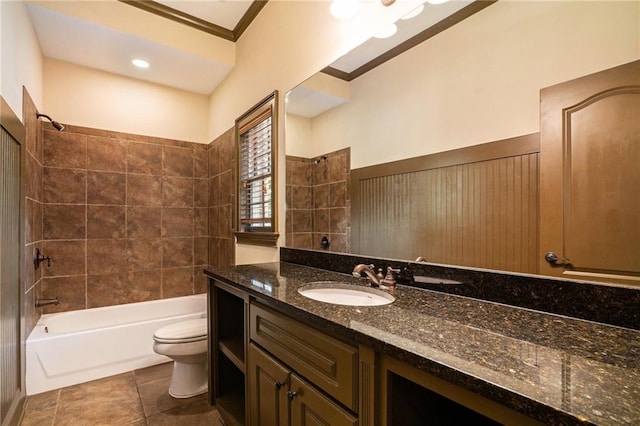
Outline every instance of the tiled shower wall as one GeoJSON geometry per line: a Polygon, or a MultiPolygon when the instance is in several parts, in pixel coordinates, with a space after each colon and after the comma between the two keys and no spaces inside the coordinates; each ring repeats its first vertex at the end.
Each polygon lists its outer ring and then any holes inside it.
{"type": "Polygon", "coordinates": [[[25,199],[25,216],[24,221],[25,229],[24,272],[23,277],[25,316],[26,322],[25,335],[29,335],[38,319],[40,314],[35,307],[35,298],[40,297],[43,268],[34,269],[33,259],[37,248],[42,250],[42,214],[43,210],[42,195],[43,152],[42,145],[42,126],[36,118],[36,106],[27,91],[23,88],[23,121],[25,125],[25,145],[24,158],[26,184],[24,185],[25,199]]]}
{"type": "Polygon", "coordinates": [[[325,235],[330,243],[328,251],[345,253],[350,251],[350,147],[310,159],[291,156],[286,156],[286,245],[290,247],[322,250],[321,241],[325,235]]]}
{"type": "Polygon", "coordinates": [[[235,156],[236,150],[234,129],[232,128],[209,144],[209,264],[214,268],[235,263],[235,251],[233,230],[233,209],[235,193],[234,181],[236,162],[235,156]]]}
{"type": "Polygon", "coordinates": [[[42,167],[42,252],[52,258],[50,267],[43,265],[42,297],[58,297],[60,305],[46,308],[45,312],[63,311],[151,300],[206,292],[206,280],[201,270],[208,265],[209,193],[208,146],[199,144],[70,126],[63,132],[54,131],[49,124],[44,124],[42,167]]]}

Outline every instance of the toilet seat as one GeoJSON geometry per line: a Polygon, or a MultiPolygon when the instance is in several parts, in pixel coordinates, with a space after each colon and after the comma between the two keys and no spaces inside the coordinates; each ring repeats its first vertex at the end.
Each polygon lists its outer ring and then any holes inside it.
{"type": "Polygon", "coordinates": [[[156,330],[153,337],[155,342],[169,344],[177,344],[195,342],[207,339],[207,319],[204,318],[187,320],[167,325],[156,330]]]}

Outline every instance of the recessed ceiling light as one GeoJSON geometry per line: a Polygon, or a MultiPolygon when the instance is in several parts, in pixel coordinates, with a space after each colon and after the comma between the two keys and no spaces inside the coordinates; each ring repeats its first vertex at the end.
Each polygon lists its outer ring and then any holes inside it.
{"type": "Polygon", "coordinates": [[[393,23],[383,28],[377,33],[373,36],[373,37],[381,39],[386,38],[388,38],[394,35],[397,31],[397,26],[393,23]]]}
{"type": "Polygon", "coordinates": [[[405,20],[407,20],[415,17],[419,15],[424,9],[424,4],[420,4],[420,5],[405,15],[400,19],[405,20]]]}
{"type": "Polygon", "coordinates": [[[148,61],[141,59],[134,59],[131,61],[133,65],[139,68],[149,68],[150,65],[148,61]]]}

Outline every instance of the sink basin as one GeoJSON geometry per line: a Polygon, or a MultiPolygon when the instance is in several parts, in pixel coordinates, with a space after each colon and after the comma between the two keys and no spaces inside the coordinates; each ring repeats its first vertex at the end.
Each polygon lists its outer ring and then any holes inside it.
{"type": "Polygon", "coordinates": [[[344,282],[326,281],[311,282],[297,290],[301,295],[314,300],[333,304],[351,306],[378,306],[392,303],[396,298],[381,290],[365,287],[356,286],[356,285],[344,282]]]}

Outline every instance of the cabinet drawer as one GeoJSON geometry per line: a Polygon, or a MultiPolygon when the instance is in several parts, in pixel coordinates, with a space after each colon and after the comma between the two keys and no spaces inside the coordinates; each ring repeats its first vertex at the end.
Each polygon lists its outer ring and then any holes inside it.
{"type": "Polygon", "coordinates": [[[321,389],[354,411],[357,411],[357,348],[353,347],[264,306],[252,303],[250,307],[250,338],[294,370],[321,389]]]}

